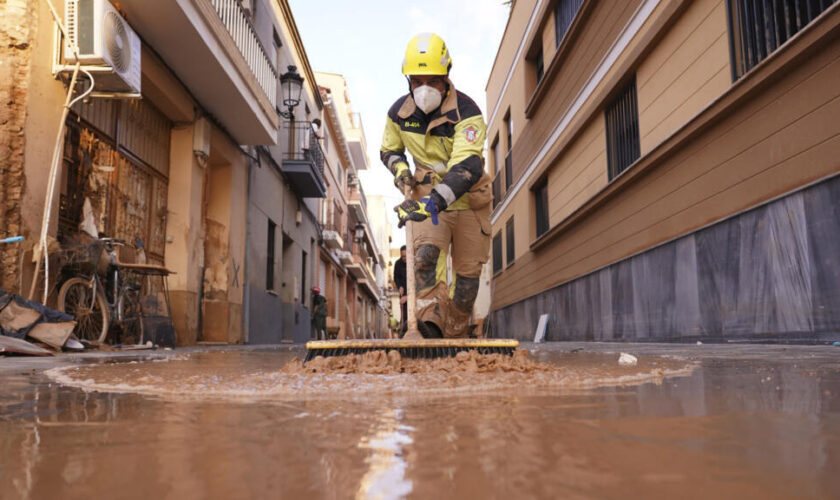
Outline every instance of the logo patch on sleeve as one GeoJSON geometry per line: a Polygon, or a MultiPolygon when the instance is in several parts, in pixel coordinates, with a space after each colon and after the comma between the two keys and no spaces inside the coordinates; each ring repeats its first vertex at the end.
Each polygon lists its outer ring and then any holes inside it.
{"type": "Polygon", "coordinates": [[[475,127],[471,126],[470,126],[466,128],[464,132],[466,141],[470,143],[474,143],[477,139],[478,135],[478,131],[475,127]]]}

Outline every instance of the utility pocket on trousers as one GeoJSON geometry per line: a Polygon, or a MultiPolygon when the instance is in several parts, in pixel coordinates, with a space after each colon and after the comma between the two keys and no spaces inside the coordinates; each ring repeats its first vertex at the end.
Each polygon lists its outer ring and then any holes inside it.
{"type": "Polygon", "coordinates": [[[489,259],[491,240],[491,236],[492,227],[490,221],[491,208],[489,204],[483,208],[473,211],[479,223],[482,235],[481,255],[483,256],[480,261],[482,264],[486,263],[489,259]]]}
{"type": "Polygon", "coordinates": [[[492,187],[492,183],[488,175],[484,174],[478,182],[468,192],[470,209],[479,210],[489,205],[493,198],[492,187]]]}
{"type": "Polygon", "coordinates": [[[486,207],[472,211],[478,221],[482,234],[489,237],[492,229],[490,221],[490,215],[491,211],[489,206],[484,206],[486,207]]]}

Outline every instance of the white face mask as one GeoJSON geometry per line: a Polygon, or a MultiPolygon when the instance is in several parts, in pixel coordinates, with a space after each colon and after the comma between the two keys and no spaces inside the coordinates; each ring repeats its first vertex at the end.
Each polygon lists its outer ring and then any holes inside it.
{"type": "Polygon", "coordinates": [[[413,92],[413,97],[416,104],[424,113],[429,114],[441,105],[442,100],[442,96],[440,92],[432,87],[427,85],[422,85],[422,86],[415,88],[413,92]]]}

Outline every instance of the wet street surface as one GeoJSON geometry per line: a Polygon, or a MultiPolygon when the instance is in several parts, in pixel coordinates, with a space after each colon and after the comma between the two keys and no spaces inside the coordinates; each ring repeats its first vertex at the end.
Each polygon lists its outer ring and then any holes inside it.
{"type": "Polygon", "coordinates": [[[157,352],[134,356],[29,361],[0,357],[0,498],[614,498],[839,498],[840,488],[840,347],[618,345],[558,343],[533,347],[532,360],[552,366],[552,371],[474,373],[470,370],[427,374],[286,373],[279,370],[303,350],[222,349],[157,352]],[[618,366],[619,351],[639,356],[638,366],[618,366]]]}

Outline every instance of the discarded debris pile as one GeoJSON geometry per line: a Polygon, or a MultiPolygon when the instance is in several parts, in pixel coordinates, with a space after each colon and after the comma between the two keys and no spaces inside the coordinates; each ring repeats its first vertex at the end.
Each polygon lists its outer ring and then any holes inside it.
{"type": "Polygon", "coordinates": [[[547,371],[552,370],[551,366],[533,361],[525,350],[517,350],[513,356],[498,354],[480,354],[474,351],[461,351],[454,357],[431,359],[414,359],[404,358],[395,350],[387,351],[374,351],[337,357],[316,357],[305,364],[295,358],[282,369],[286,373],[324,373],[347,374],[353,373],[376,374],[421,373],[444,372],[452,373],[521,372],[547,371]]]}
{"type": "Polygon", "coordinates": [[[39,342],[60,351],[64,347],[72,349],[82,349],[82,345],[71,337],[75,322],[73,317],[65,313],[47,307],[39,303],[28,300],[18,295],[9,293],[0,289],[0,352],[35,355],[52,355],[51,351],[47,350],[27,341],[39,342]]]}

